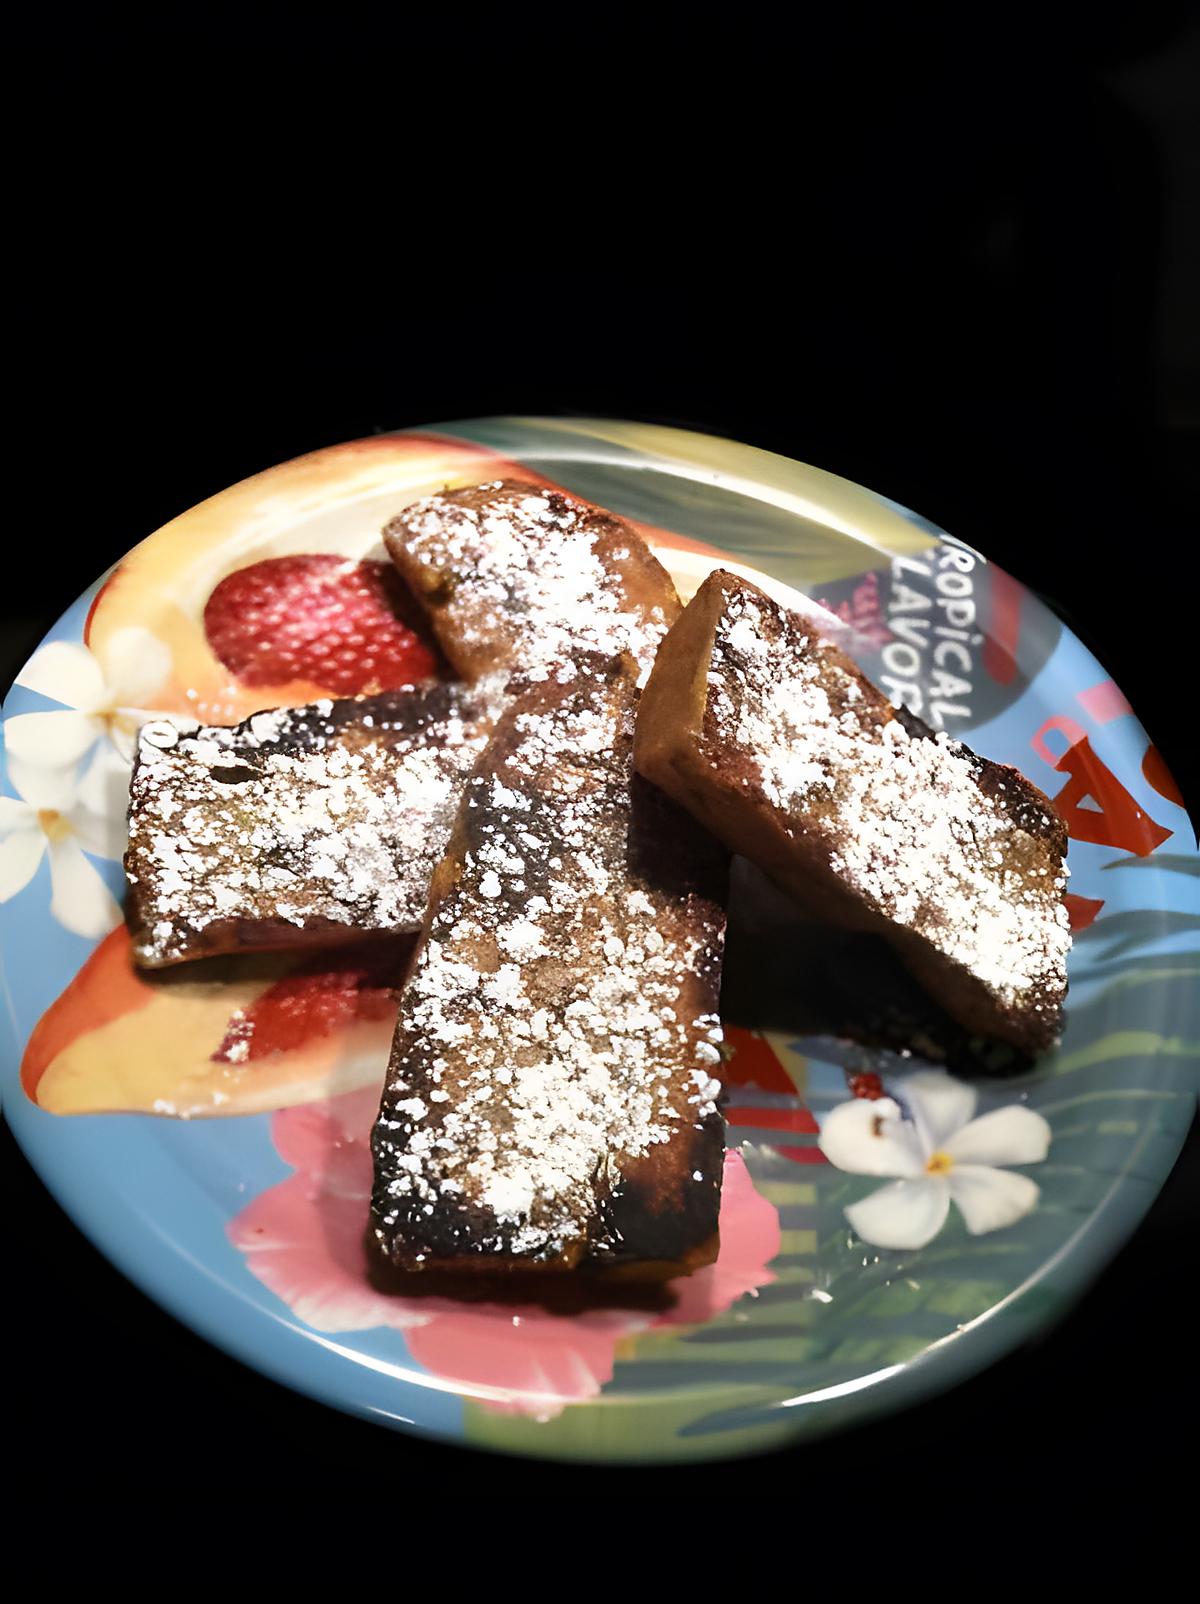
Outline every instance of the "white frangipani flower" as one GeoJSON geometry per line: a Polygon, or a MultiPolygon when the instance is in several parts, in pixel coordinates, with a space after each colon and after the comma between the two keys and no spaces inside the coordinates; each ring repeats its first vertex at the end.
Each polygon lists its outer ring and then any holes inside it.
{"type": "Polygon", "coordinates": [[[171,672],[171,655],[166,645],[147,629],[131,627],[117,632],[106,645],[102,659],[82,644],[55,641],[39,649],[16,678],[16,684],[64,704],[63,709],[15,715],[4,722],[5,744],[11,762],[50,768],[66,768],[80,760],[101,737],[108,735],[126,760],[131,759],[137,728],[152,715],[144,705],[162,686],[171,672]]]}
{"type": "Polygon", "coordinates": [[[856,1234],[872,1246],[893,1249],[919,1249],[933,1239],[944,1224],[953,1201],[972,1235],[1011,1225],[1034,1208],[1040,1191],[1031,1179],[998,1166],[1041,1162],[1048,1152],[1052,1133],[1045,1118],[1020,1104],[1008,1105],[975,1118],[977,1095],[974,1088],[936,1070],[911,1075],[897,1087],[911,1117],[890,1097],[874,1100],[855,1099],[835,1107],[822,1122],[819,1145],[828,1160],[843,1171],[897,1179],[844,1211],[856,1234]]]}
{"type": "Polygon", "coordinates": [[[44,856],[48,855],[52,890],[50,914],[67,929],[80,936],[99,939],[121,922],[120,907],[93,864],[85,856],[85,851],[104,858],[119,858],[125,846],[125,820],[122,799],[128,771],[112,749],[103,747],[80,780],[74,772],[10,763],[9,778],[19,797],[0,796],[0,902],[9,900],[30,883],[44,856]]]}

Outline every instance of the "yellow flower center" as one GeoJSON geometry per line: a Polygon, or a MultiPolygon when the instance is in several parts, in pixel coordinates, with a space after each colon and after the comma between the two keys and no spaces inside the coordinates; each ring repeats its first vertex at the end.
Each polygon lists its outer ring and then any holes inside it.
{"type": "Polygon", "coordinates": [[[50,842],[58,842],[71,833],[71,827],[67,818],[60,811],[53,809],[40,809],[37,815],[39,824],[50,842]]]}
{"type": "Polygon", "coordinates": [[[95,715],[104,725],[110,734],[116,729],[126,733],[133,733],[138,728],[141,721],[136,712],[116,707],[99,709],[95,715]]]}
{"type": "Polygon", "coordinates": [[[937,1150],[930,1155],[925,1165],[925,1172],[930,1176],[946,1175],[953,1169],[954,1162],[951,1156],[943,1150],[937,1150]]]}

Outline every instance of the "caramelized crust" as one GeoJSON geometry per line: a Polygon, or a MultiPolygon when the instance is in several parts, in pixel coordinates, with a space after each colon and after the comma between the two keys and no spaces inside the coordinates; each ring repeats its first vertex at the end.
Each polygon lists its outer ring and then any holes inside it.
{"type": "Polygon", "coordinates": [[[407,508],[384,529],[384,541],[403,578],[426,609],[445,655],[458,672],[468,679],[507,669],[536,675],[582,651],[611,655],[628,650],[648,672],[659,641],[680,610],[671,579],[636,532],[621,519],[555,492],[512,481],[495,481],[431,496],[407,508]]]}
{"type": "Polygon", "coordinates": [[[891,705],[845,654],[752,585],[722,570],[706,579],[661,648],[638,712],[635,761],[638,771],[686,807],[731,847],[759,864],[820,920],[884,935],[932,997],[965,1028],[1036,1052],[1052,1043],[1061,1026],[1069,932],[1064,904],[1066,832],[1050,801],[1018,771],[986,760],[891,705]]]}
{"type": "Polygon", "coordinates": [[[720,1029],[716,1016],[724,926],[725,853],[668,800],[632,774],[637,667],[629,656],[618,660],[583,658],[526,691],[504,714],[466,789],[447,853],[434,875],[424,933],[405,989],[374,1142],[373,1235],[385,1259],[398,1269],[479,1273],[583,1269],[665,1280],[715,1257],[724,1127],[717,1109],[720,1029]]]}
{"type": "Polygon", "coordinates": [[[258,713],[233,728],[204,726],[184,720],[157,719],[141,729],[130,789],[127,911],[137,963],[150,968],[221,953],[292,948],[418,928],[432,872],[449,836],[463,780],[487,742],[494,711],[485,689],[432,684],[368,697],[320,701],[309,706],[258,713]]]}

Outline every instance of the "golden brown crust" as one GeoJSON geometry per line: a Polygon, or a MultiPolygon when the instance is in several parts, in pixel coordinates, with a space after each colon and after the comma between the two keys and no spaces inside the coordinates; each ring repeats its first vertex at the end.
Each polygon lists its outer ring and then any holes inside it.
{"type": "Polygon", "coordinates": [[[378,1251],[399,1269],[485,1273],[582,1269],[656,1281],[687,1272],[715,1256],[724,1131],[715,1103],[725,855],[667,799],[631,772],[637,665],[589,658],[526,691],[504,716],[467,787],[447,855],[435,874],[421,943],[404,995],[374,1145],[376,1168],[373,1219],[378,1251]]]}
{"type": "Polygon", "coordinates": [[[659,640],[681,610],[670,576],[637,533],[621,519],[562,494],[513,481],[494,481],[429,497],[402,511],[383,531],[386,547],[405,581],[424,606],[447,659],[468,680],[503,670],[538,671],[583,650],[609,655],[629,650],[647,670],[659,640]]]}
{"type": "Polygon", "coordinates": [[[960,744],[941,741],[911,716],[898,713],[843,652],[747,582],[720,570],[707,579],[664,642],[640,704],[635,751],[636,767],[733,848],[759,864],[818,920],[884,935],[942,1008],[966,1028],[1035,1051],[1051,1043],[1060,1028],[1067,932],[1060,894],[1067,834],[1050,801],[1017,771],[978,757],[960,744]],[[1012,979],[1005,972],[1005,942],[1013,948],[1012,979]]]}

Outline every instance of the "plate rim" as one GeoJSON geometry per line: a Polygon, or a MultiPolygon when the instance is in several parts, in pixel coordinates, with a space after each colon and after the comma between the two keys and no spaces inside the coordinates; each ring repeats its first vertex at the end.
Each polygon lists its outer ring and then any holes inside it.
{"type": "MultiPolygon", "coordinates": [[[[4,948],[0,942],[0,987],[7,1020],[3,1056],[12,1088],[4,1115],[21,1150],[51,1195],[89,1242],[127,1279],[171,1317],[250,1369],[339,1411],[404,1430],[407,1434],[480,1451],[564,1462],[642,1464],[734,1458],[771,1450],[772,1442],[730,1447],[718,1432],[686,1439],[686,1451],[676,1454],[598,1451],[594,1445],[575,1451],[519,1444],[502,1446],[466,1440],[461,1427],[451,1432],[347,1396],[333,1384],[343,1370],[305,1370],[304,1359],[322,1335],[302,1325],[290,1310],[275,1315],[260,1302],[248,1300],[219,1273],[211,1277],[228,1299],[250,1303],[259,1326],[265,1320],[288,1332],[287,1344],[241,1342],[220,1321],[221,1303],[186,1295],[192,1280],[170,1270],[189,1261],[169,1237],[147,1233],[146,1221],[117,1189],[108,1188],[108,1206],[96,1213],[96,1193],[74,1172],[54,1161],[54,1126],[66,1118],[27,1102],[9,1061],[21,1059],[20,1034],[13,1012],[4,948]]],[[[795,1408],[797,1427],[780,1435],[778,1446],[817,1437],[891,1412],[958,1385],[1019,1346],[1035,1333],[1053,1328],[1130,1238],[1158,1196],[1188,1137],[1187,1122],[1176,1131],[1141,1132],[1141,1145],[1154,1147],[1135,1175],[1125,1166],[1065,1242],[1002,1300],[911,1358],[840,1387],[821,1389],[769,1406],[784,1427],[795,1408]],[[1062,1295],[1054,1308],[1024,1321],[996,1319],[1016,1312],[1050,1276],[1062,1295]]],[[[923,531],[941,533],[936,526],[863,486],[820,470],[814,471],[881,502],[923,531]]],[[[468,429],[472,423],[542,423],[548,420],[489,418],[403,430],[385,437],[439,434],[442,428],[468,429]]],[[[718,436],[671,430],[698,440],[720,442],[794,468],[808,465],[718,436]]],[[[96,594],[123,557],[58,616],[33,652],[54,636],[66,614],[96,594]]],[[[683,1379],[670,1389],[673,1398],[701,1397],[721,1386],[683,1379]]],[[[1064,621],[1058,623],[1099,678],[1110,678],[1100,662],[1064,621]]],[[[429,1391],[428,1380],[396,1377],[399,1403],[429,1391]]],[[[1166,1080],[1186,1095],[1189,1075],[1184,1060],[1166,1067],[1166,1080]]],[[[226,489],[241,488],[287,464],[276,464],[226,489]]],[[[1031,604],[1050,613],[1037,593],[1021,585],[1031,604]]],[[[117,1114],[104,1119],[143,1119],[155,1116],[117,1114]]],[[[451,1383],[438,1389],[464,1397],[451,1383]]],[[[0,715],[7,714],[8,691],[0,715]]],[[[561,460],[576,460],[567,450],[561,460]]]]}

